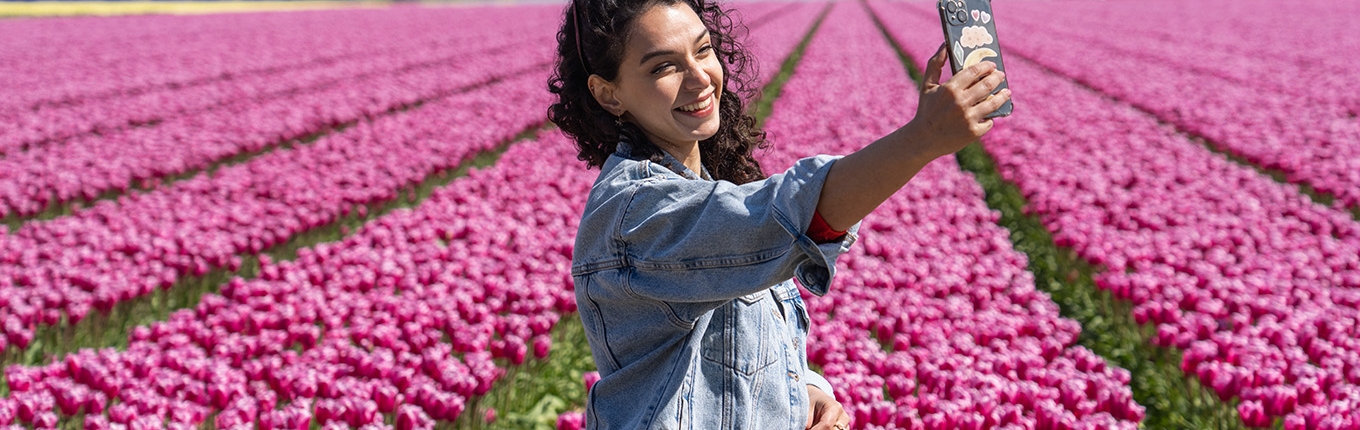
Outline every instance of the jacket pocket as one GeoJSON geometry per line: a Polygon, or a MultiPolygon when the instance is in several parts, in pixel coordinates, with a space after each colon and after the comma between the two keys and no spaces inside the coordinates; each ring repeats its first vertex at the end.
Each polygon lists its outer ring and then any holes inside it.
{"type": "Polygon", "coordinates": [[[759,292],[732,300],[716,308],[701,342],[701,355],[704,360],[724,367],[740,376],[749,377],[776,362],[778,358],[772,349],[775,333],[782,332],[771,315],[778,312],[769,290],[759,292]]]}

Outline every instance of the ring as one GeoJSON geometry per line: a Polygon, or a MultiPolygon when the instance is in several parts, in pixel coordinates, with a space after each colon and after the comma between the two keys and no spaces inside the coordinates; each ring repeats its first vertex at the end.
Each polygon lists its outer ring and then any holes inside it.
{"type": "Polygon", "coordinates": [[[834,429],[839,430],[848,430],[848,429],[847,425],[843,424],[837,424],[833,426],[834,429]]]}

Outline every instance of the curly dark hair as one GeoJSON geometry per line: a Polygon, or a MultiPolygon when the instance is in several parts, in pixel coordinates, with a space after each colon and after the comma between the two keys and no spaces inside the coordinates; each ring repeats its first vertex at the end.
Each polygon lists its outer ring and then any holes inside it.
{"type": "Polygon", "coordinates": [[[699,142],[700,154],[706,168],[714,179],[741,184],[766,178],[753,154],[756,148],[767,148],[765,132],[758,126],[755,118],[745,112],[745,105],[759,94],[752,82],[756,64],[742,43],[748,28],[712,0],[575,0],[565,10],[563,23],[557,35],[558,46],[555,72],[548,82],[549,91],[559,98],[549,109],[548,118],[577,143],[579,150],[578,158],[591,167],[600,167],[615,150],[622,136],[634,144],[633,156],[660,161],[664,153],[645,136],[637,125],[627,122],[617,123],[614,115],[600,106],[586,85],[591,72],[611,81],[617,77],[630,24],[653,6],[685,3],[695,11],[709,32],[711,43],[720,60],[725,77],[719,110],[720,126],[714,136],[699,142]]]}

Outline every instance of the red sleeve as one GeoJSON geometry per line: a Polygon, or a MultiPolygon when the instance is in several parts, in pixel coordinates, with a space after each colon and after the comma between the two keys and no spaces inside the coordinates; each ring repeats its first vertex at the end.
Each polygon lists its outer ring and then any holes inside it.
{"type": "Polygon", "coordinates": [[[816,212],[807,230],[807,235],[818,243],[828,243],[838,241],[842,239],[847,231],[841,231],[833,230],[827,223],[819,212],[816,212]]]}

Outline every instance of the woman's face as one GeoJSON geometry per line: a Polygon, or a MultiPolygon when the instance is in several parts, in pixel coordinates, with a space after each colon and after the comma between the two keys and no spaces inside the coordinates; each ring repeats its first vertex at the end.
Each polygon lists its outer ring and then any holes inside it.
{"type": "Polygon", "coordinates": [[[705,26],[690,6],[682,2],[669,5],[656,5],[635,20],[625,47],[617,77],[609,85],[615,102],[614,113],[623,112],[624,118],[638,125],[657,144],[687,145],[711,137],[717,132],[720,121],[718,111],[724,78],[722,68],[705,26]]]}

